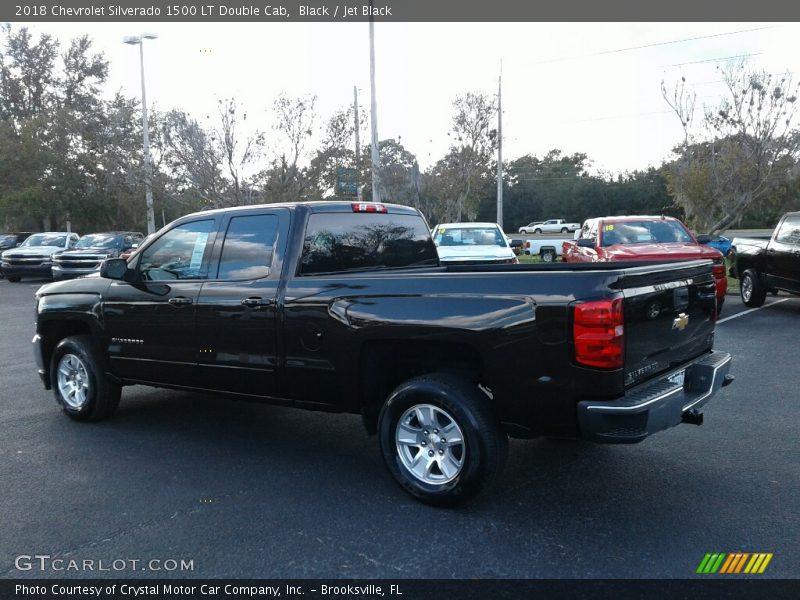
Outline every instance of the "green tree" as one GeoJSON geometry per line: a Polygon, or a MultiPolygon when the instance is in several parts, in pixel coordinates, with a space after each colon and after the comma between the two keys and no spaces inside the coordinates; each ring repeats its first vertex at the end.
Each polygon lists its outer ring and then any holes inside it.
{"type": "Polygon", "coordinates": [[[762,70],[752,69],[742,62],[726,66],[721,72],[726,88],[726,96],[715,110],[709,110],[701,121],[705,129],[700,133],[693,133],[695,94],[686,90],[685,80],[681,80],[670,94],[662,81],[662,94],[680,120],[684,131],[684,143],[675,150],[676,159],[666,165],[670,190],[692,224],[699,230],[713,232],[723,230],[740,220],[746,210],[759,201],[768,197],[789,178],[800,144],[800,137],[792,132],[793,117],[796,109],[797,89],[788,74],[777,77],[762,70]]]}

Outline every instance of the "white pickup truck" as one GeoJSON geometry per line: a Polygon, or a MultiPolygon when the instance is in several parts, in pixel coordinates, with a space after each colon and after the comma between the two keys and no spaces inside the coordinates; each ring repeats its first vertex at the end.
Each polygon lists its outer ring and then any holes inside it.
{"type": "Polygon", "coordinates": [[[562,219],[551,219],[539,224],[535,224],[532,228],[528,225],[528,229],[532,229],[532,234],[549,233],[572,233],[581,227],[580,223],[569,223],[562,219]]]}
{"type": "Polygon", "coordinates": [[[571,242],[573,238],[553,238],[542,239],[529,239],[524,241],[524,251],[525,255],[538,256],[545,262],[552,262],[558,257],[562,255],[562,247],[564,242],[571,242]]]}

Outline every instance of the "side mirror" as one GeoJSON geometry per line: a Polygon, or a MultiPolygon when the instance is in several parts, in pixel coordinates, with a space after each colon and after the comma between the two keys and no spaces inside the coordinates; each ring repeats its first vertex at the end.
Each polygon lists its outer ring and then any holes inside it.
{"type": "Polygon", "coordinates": [[[101,264],[100,273],[100,277],[116,280],[126,280],[126,276],[128,272],[127,260],[117,258],[110,258],[112,259],[107,259],[101,264]]]}
{"type": "Polygon", "coordinates": [[[595,245],[595,241],[591,239],[587,239],[585,238],[583,239],[578,239],[577,242],[577,246],[583,248],[585,248],[594,249],[595,245]]]}
{"type": "Polygon", "coordinates": [[[706,234],[701,234],[696,237],[698,243],[703,244],[707,244],[712,241],[711,236],[706,234]]]}
{"type": "Polygon", "coordinates": [[[519,239],[514,239],[510,240],[510,247],[513,248],[521,248],[523,245],[523,240],[519,239]]]}

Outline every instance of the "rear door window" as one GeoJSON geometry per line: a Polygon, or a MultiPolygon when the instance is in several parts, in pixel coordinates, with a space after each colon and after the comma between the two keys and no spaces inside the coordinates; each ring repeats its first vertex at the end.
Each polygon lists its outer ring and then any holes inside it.
{"type": "Polygon", "coordinates": [[[304,241],[299,274],[306,275],[353,270],[408,267],[438,266],[438,254],[423,219],[417,215],[349,213],[312,213],[309,218],[304,241]]]}

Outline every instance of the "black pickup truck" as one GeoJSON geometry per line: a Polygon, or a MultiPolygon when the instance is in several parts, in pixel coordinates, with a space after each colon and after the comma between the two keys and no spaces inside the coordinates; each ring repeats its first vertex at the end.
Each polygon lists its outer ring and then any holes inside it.
{"type": "Polygon", "coordinates": [[[730,256],[732,265],[730,271],[731,275],[740,279],[740,295],[744,304],[751,307],[758,307],[764,304],[767,292],[785,291],[794,294],[800,294],[800,212],[789,212],[782,217],[770,238],[766,239],[738,237],[733,240],[730,256]]]}
{"type": "Polygon", "coordinates": [[[603,443],[631,443],[683,422],[701,424],[701,407],[729,381],[730,354],[712,351],[715,326],[715,285],[710,260],[656,265],[616,263],[468,266],[441,267],[424,218],[414,208],[385,204],[324,202],[268,205],[202,212],[184,217],[164,228],[128,260],[105,260],[99,275],[45,285],[37,292],[35,353],[41,378],[66,413],[76,420],[99,420],[115,412],[123,385],[139,384],[201,391],[310,409],[361,414],[369,433],[377,433],[386,465],[400,485],[419,500],[438,505],[452,505],[477,493],[502,469],[509,437],[581,437],[603,443]]]}

